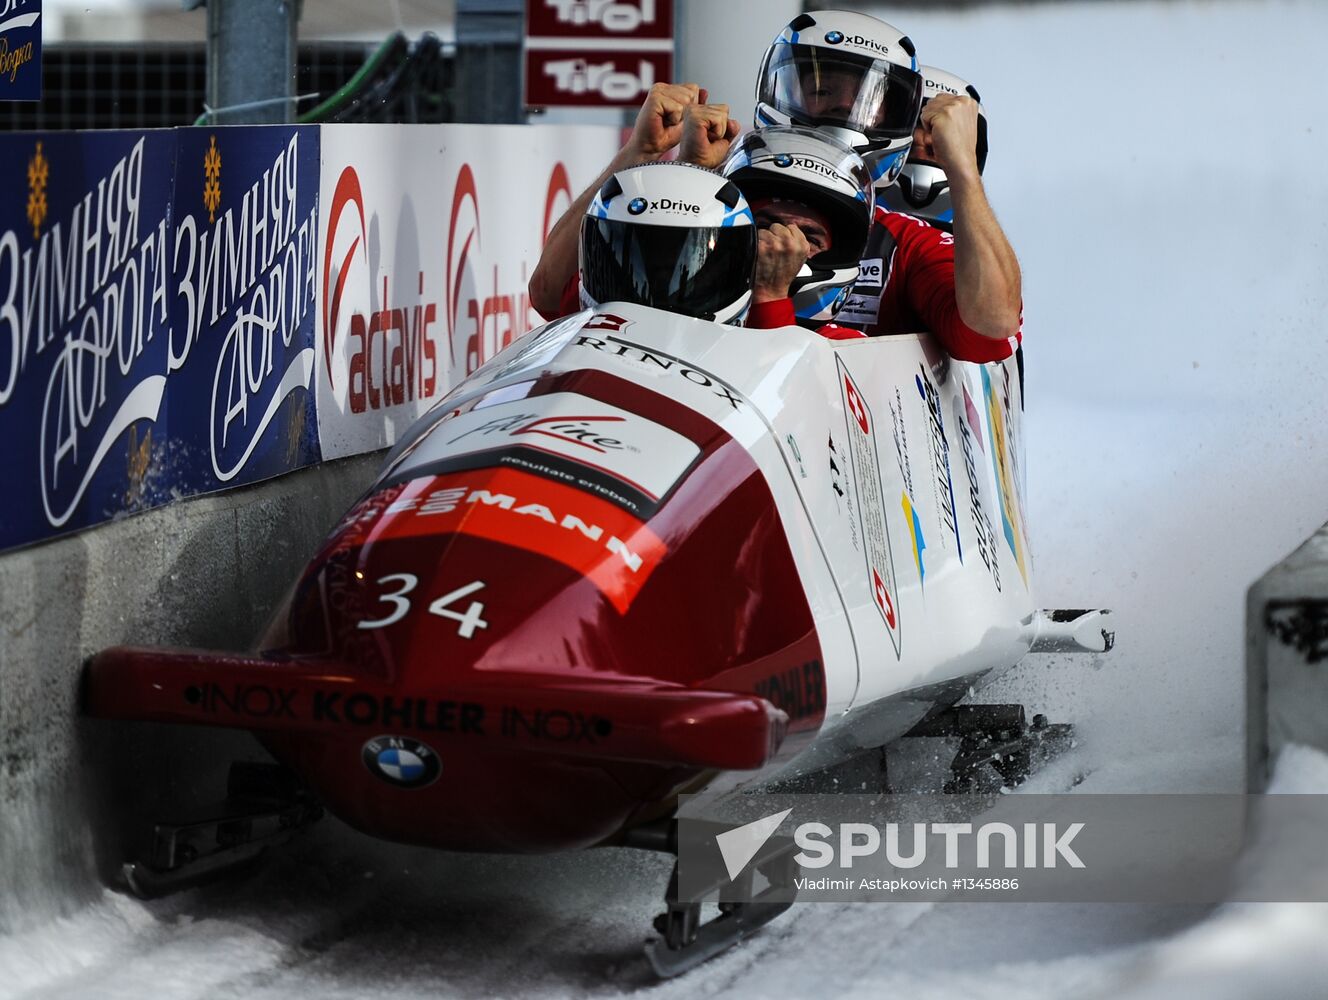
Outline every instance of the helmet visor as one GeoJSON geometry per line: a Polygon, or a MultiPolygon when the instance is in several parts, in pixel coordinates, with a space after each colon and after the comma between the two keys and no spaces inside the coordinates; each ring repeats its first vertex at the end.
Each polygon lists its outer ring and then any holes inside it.
{"type": "Polygon", "coordinates": [[[653,225],[587,217],[583,220],[580,249],[581,278],[585,291],[597,302],[628,301],[703,319],[712,319],[750,289],[756,254],[756,229],[752,226],[691,228],[653,225]]]}
{"type": "Polygon", "coordinates": [[[775,48],[762,79],[758,100],[783,112],[799,123],[817,126],[840,126],[861,133],[874,142],[911,137],[921,104],[923,82],[920,73],[888,61],[814,46],[784,45],[775,48]]]}

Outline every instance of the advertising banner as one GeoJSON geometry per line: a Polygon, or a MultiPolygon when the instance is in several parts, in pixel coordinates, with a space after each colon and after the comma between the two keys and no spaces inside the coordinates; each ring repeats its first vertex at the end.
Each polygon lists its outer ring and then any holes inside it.
{"type": "Polygon", "coordinates": [[[635,107],[654,83],[673,79],[673,0],[530,0],[526,7],[525,72],[525,103],[531,107],[589,106],[604,107],[635,107]]]}
{"type": "Polygon", "coordinates": [[[530,37],[554,37],[603,40],[640,39],[665,40],[671,45],[673,34],[673,0],[528,0],[526,7],[526,34],[530,37]]]}
{"type": "Polygon", "coordinates": [[[178,129],[173,217],[169,405],[171,448],[168,475],[177,492],[187,495],[254,482],[320,461],[312,387],[316,309],[319,158],[318,128],[261,127],[178,129]]]}
{"type": "Polygon", "coordinates": [[[526,288],[548,232],[579,191],[592,181],[618,147],[616,128],[451,125],[441,128],[333,125],[322,127],[322,201],[318,256],[320,272],[316,374],[320,443],[324,459],[355,454],[389,445],[452,385],[542,321],[529,302],[526,288]]]}
{"type": "Polygon", "coordinates": [[[0,202],[0,462],[8,486],[0,512],[0,550],[39,541],[184,497],[259,481],[309,464],[386,447],[456,382],[541,321],[525,290],[550,227],[617,149],[618,129],[603,127],[349,125],[345,126],[190,128],[144,131],[7,135],[0,176],[9,200],[0,202]]]}
{"type": "Polygon", "coordinates": [[[6,137],[6,155],[0,158],[0,190],[9,193],[0,210],[0,466],[5,472],[5,497],[0,509],[0,549],[30,542],[155,505],[168,496],[171,484],[156,474],[153,455],[166,441],[165,393],[168,369],[171,252],[169,215],[176,138],[173,132],[127,132],[23,134],[6,137]]]}
{"type": "Polygon", "coordinates": [[[0,101],[39,101],[42,93],[42,0],[0,0],[0,101]]]}

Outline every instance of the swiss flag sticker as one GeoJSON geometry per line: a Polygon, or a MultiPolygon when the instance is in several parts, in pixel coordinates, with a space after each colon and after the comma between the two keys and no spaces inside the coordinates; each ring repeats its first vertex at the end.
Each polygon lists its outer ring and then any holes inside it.
{"type": "Polygon", "coordinates": [[[847,404],[850,411],[864,434],[870,434],[870,425],[867,411],[852,381],[845,374],[845,389],[847,404]]]}
{"type": "Polygon", "coordinates": [[[896,618],[892,600],[885,584],[879,573],[873,568],[872,572],[874,597],[879,608],[885,616],[888,626],[892,629],[896,628],[896,618]]]}

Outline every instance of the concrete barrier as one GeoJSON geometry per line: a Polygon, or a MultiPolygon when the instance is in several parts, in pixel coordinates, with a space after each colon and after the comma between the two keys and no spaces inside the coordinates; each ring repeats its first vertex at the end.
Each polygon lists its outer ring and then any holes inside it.
{"type": "Polygon", "coordinates": [[[1272,764],[1281,748],[1289,743],[1304,744],[1328,752],[1328,525],[1324,526],[1279,564],[1270,569],[1247,593],[1246,630],[1247,722],[1247,789],[1254,793],[1265,789],[1272,764]]]}
{"type": "Polygon", "coordinates": [[[0,557],[0,934],[10,933],[69,910],[99,893],[130,845],[160,809],[221,797],[226,767],[235,757],[265,757],[249,734],[82,719],[78,711],[79,670],[87,655],[115,644],[183,645],[229,650],[247,649],[326,533],[370,483],[383,457],[380,452],[327,463],[247,488],[184,501],[0,557]]]}

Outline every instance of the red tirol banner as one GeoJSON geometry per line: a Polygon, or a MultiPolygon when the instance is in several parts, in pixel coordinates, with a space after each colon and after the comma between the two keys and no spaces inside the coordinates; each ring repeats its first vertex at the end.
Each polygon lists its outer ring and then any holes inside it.
{"type": "Polygon", "coordinates": [[[635,107],[654,83],[673,78],[673,0],[532,0],[527,4],[525,51],[525,104],[532,107],[635,107]]]}

